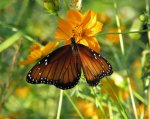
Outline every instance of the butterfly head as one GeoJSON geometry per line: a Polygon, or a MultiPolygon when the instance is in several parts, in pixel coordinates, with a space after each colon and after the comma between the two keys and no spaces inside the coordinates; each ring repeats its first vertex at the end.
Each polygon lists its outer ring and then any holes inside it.
{"type": "Polygon", "coordinates": [[[72,37],[69,39],[71,40],[71,44],[75,45],[76,44],[75,39],[76,38],[72,37]]]}

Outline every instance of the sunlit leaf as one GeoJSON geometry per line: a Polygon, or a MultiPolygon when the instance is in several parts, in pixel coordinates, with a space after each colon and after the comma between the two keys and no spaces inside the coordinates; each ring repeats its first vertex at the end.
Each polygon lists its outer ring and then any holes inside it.
{"type": "Polygon", "coordinates": [[[22,35],[21,32],[19,32],[15,33],[15,34],[11,36],[2,43],[0,45],[0,52],[1,52],[6,49],[12,45],[18,40],[19,40],[22,35]]]}

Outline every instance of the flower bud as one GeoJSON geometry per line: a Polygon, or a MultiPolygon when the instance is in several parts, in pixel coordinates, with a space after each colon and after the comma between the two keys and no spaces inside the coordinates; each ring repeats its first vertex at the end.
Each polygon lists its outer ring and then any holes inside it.
{"type": "Polygon", "coordinates": [[[44,0],[44,6],[46,10],[47,8],[47,11],[51,14],[57,14],[57,13],[59,10],[59,0],[44,0]]]}
{"type": "Polygon", "coordinates": [[[141,22],[148,22],[148,18],[149,19],[147,14],[141,14],[139,18],[141,22]]]}

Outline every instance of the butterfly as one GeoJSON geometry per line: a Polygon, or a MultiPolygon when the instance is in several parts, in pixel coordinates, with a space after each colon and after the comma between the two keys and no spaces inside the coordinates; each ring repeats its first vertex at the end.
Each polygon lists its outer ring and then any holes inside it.
{"type": "Polygon", "coordinates": [[[64,90],[73,88],[78,83],[81,76],[81,71],[82,69],[87,82],[90,86],[97,86],[101,78],[111,75],[113,72],[112,67],[108,61],[99,54],[93,50],[88,47],[81,44],[77,44],[74,37],[72,37],[71,39],[70,37],[71,43],[71,44],[63,46],[55,50],[51,53],[46,56],[42,59],[31,69],[27,75],[26,80],[28,83],[35,84],[51,84],[56,86],[56,87],[64,90]]]}

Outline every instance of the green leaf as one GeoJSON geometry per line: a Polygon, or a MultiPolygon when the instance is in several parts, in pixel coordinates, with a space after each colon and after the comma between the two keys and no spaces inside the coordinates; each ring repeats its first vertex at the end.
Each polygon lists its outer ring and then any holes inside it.
{"type": "Polygon", "coordinates": [[[19,40],[19,39],[22,35],[22,33],[20,32],[18,32],[16,33],[7,39],[6,38],[6,42],[5,40],[4,42],[0,44],[0,52],[1,52],[6,49],[12,45],[18,40],[19,40]]]}

